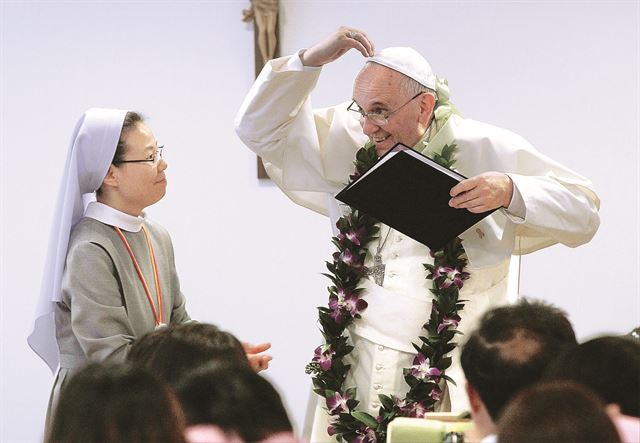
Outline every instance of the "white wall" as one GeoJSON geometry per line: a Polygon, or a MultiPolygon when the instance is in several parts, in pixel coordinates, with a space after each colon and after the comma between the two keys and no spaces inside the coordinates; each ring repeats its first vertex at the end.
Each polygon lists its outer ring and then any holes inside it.
{"type": "MultiPolygon", "coordinates": [[[[329,253],[327,220],[290,203],[273,185],[255,179],[255,158],[235,137],[231,121],[253,78],[253,39],[251,28],[239,20],[249,1],[56,1],[26,2],[0,0],[0,116],[1,256],[0,441],[38,441],[52,377],[45,366],[28,348],[25,340],[31,326],[56,191],[70,133],[77,117],[89,106],[132,108],[146,113],[159,141],[167,146],[169,190],[165,199],[148,211],[172,233],[184,292],[192,317],[218,324],[249,341],[272,340],[275,359],[268,375],[282,390],[293,419],[301,426],[308,392],[308,377],[302,372],[318,340],[314,308],[325,302],[323,260],[329,253]]],[[[602,226],[593,243],[575,250],[557,246],[523,259],[522,293],[552,300],[568,310],[581,338],[603,332],[625,332],[640,323],[638,292],[639,157],[638,152],[638,25],[638,2],[541,2],[295,1],[282,1],[281,41],[283,54],[311,44],[344,23],[366,30],[378,46],[412,45],[425,54],[438,74],[448,77],[454,100],[467,116],[509,128],[523,135],[545,153],[593,179],[602,199],[602,226]]],[[[350,53],[324,71],[313,101],[320,107],[350,98],[352,81],[362,59],[350,53]]]]}

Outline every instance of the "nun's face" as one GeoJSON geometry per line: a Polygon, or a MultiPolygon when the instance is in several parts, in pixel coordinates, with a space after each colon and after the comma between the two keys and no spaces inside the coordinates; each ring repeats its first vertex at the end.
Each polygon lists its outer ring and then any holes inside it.
{"type": "MultiPolygon", "coordinates": [[[[165,195],[167,183],[165,173],[168,164],[161,158],[157,163],[152,162],[124,163],[118,165],[118,190],[121,197],[127,207],[142,210],[160,200],[165,195]]],[[[150,128],[145,123],[137,123],[135,127],[129,130],[125,135],[124,140],[127,147],[123,160],[133,160],[152,159],[157,153],[158,145],[150,128]]]]}

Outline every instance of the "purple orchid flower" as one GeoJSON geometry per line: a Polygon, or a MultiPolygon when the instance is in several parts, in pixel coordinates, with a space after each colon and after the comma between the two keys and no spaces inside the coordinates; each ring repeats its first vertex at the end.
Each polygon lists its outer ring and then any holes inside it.
{"type": "Polygon", "coordinates": [[[349,409],[347,405],[347,401],[351,398],[345,393],[343,397],[340,392],[336,392],[333,396],[326,398],[326,404],[329,410],[329,414],[336,415],[342,413],[348,413],[349,409]]]}
{"type": "Polygon", "coordinates": [[[442,393],[441,389],[437,386],[436,386],[434,387],[433,387],[429,395],[433,400],[438,401],[441,399],[442,393]]]}
{"type": "Polygon", "coordinates": [[[327,428],[327,432],[329,436],[334,436],[337,432],[336,426],[339,422],[339,420],[337,416],[335,417],[330,417],[330,423],[328,427],[327,428]]]}
{"type": "Polygon", "coordinates": [[[394,396],[392,397],[394,405],[401,409],[406,408],[407,402],[406,404],[406,399],[402,399],[399,397],[394,396]]]}
{"type": "Polygon", "coordinates": [[[415,404],[414,413],[413,417],[420,418],[424,418],[429,411],[429,409],[421,402],[415,404]]]}
{"type": "Polygon", "coordinates": [[[357,233],[353,231],[350,231],[345,234],[346,238],[352,243],[359,246],[361,244],[357,233]]]}
{"type": "Polygon", "coordinates": [[[376,431],[369,427],[364,427],[360,429],[362,430],[357,431],[359,435],[351,441],[354,443],[377,443],[377,440],[375,432],[376,431]]]}
{"type": "Polygon", "coordinates": [[[352,294],[347,297],[345,297],[344,306],[351,316],[351,317],[355,317],[359,312],[363,310],[368,306],[367,302],[356,295],[352,294]]]}
{"type": "Polygon", "coordinates": [[[330,298],[329,302],[329,306],[332,311],[330,315],[339,325],[347,314],[352,318],[356,316],[361,311],[365,309],[368,305],[366,301],[362,299],[356,294],[348,293],[341,288],[337,290],[337,297],[330,298]]]}
{"type": "Polygon", "coordinates": [[[429,411],[427,407],[421,402],[418,402],[410,404],[401,410],[404,416],[408,417],[417,418],[424,418],[429,411]]]}
{"type": "Polygon", "coordinates": [[[329,301],[329,305],[330,309],[335,310],[336,310],[343,307],[345,303],[345,299],[351,294],[347,293],[344,288],[338,288],[336,292],[336,297],[331,297],[329,301]]]}
{"type": "Polygon", "coordinates": [[[455,285],[460,290],[463,286],[463,280],[468,279],[470,274],[466,272],[460,272],[457,268],[446,267],[440,266],[434,271],[433,276],[434,279],[443,277],[442,282],[438,284],[439,289],[444,289],[449,288],[451,285],[455,285]]]}
{"type": "Polygon", "coordinates": [[[329,314],[337,324],[342,325],[346,319],[344,314],[343,314],[342,310],[338,309],[330,312],[329,314]]]}
{"type": "Polygon", "coordinates": [[[446,316],[444,316],[442,322],[438,325],[437,329],[437,333],[440,334],[444,330],[451,326],[455,329],[458,327],[460,320],[461,322],[461,317],[457,314],[450,317],[446,316]]]}
{"type": "Polygon", "coordinates": [[[433,273],[433,277],[434,279],[437,278],[447,275],[447,273],[453,268],[440,266],[441,267],[436,268],[434,272],[433,273]]]}
{"type": "Polygon", "coordinates": [[[414,358],[413,365],[411,368],[411,375],[416,378],[420,380],[424,380],[429,379],[438,380],[442,373],[442,371],[435,367],[430,367],[430,361],[427,357],[422,354],[419,354],[414,358]]]}
{"type": "Polygon", "coordinates": [[[349,266],[354,266],[354,265],[356,261],[356,257],[352,252],[350,249],[345,249],[341,255],[340,254],[340,259],[346,264],[349,266]]]}
{"type": "MultiPolygon", "coordinates": [[[[339,296],[337,297],[339,298],[331,297],[329,301],[329,307],[331,310],[330,315],[337,324],[342,324],[345,319],[345,317],[341,308],[341,302],[339,296]]],[[[339,294],[340,292],[342,290],[339,290],[339,294]]]]}
{"type": "Polygon", "coordinates": [[[314,356],[312,361],[319,363],[320,367],[323,371],[327,371],[331,368],[332,364],[332,357],[336,353],[332,350],[331,345],[324,344],[316,348],[314,352],[314,356]]]}

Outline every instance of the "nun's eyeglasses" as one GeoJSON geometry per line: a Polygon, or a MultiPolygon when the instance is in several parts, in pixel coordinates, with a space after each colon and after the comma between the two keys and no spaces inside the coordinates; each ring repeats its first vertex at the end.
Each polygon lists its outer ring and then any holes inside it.
{"type": "Polygon", "coordinates": [[[157,147],[157,150],[146,159],[134,160],[128,160],[114,161],[113,164],[118,165],[116,164],[129,163],[153,163],[154,166],[157,166],[163,157],[163,153],[164,145],[157,147]]]}

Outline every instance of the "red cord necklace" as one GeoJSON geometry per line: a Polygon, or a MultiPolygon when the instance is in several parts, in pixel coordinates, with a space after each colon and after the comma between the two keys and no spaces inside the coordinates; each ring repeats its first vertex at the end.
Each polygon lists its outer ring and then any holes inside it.
{"type": "Polygon", "coordinates": [[[150,254],[156,291],[156,296],[158,309],[156,309],[156,304],[152,296],[148,285],[129,243],[119,227],[114,227],[124,244],[130,256],[146,294],[154,317],[156,328],[165,326],[163,318],[163,310],[162,293],[159,280],[156,260],[151,241],[146,228],[142,224],[142,230],[145,236],[150,254]]]}

